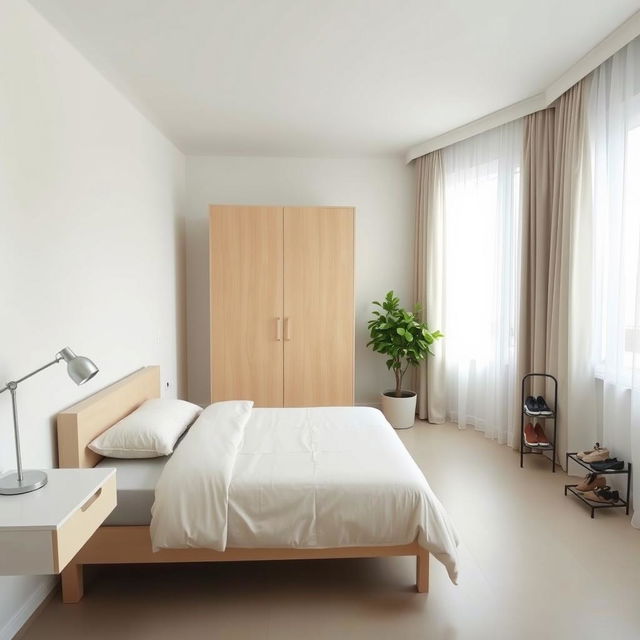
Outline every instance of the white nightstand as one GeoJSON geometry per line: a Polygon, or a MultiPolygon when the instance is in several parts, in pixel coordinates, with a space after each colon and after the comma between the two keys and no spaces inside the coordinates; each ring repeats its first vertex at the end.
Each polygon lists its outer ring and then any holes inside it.
{"type": "Polygon", "coordinates": [[[48,484],[41,489],[21,495],[0,495],[0,575],[59,574],[116,506],[116,470],[107,468],[89,469],[47,469],[48,484]]]}

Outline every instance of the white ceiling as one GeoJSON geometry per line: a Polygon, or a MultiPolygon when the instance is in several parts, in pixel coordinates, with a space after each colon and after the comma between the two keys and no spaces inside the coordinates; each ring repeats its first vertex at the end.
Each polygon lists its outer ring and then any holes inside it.
{"type": "Polygon", "coordinates": [[[408,147],[540,92],[640,7],[639,0],[61,0],[29,1],[187,154],[342,156],[401,154],[408,147]]]}

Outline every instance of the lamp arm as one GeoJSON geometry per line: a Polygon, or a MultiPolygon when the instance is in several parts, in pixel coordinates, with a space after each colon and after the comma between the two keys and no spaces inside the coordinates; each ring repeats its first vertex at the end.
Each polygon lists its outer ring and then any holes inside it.
{"type": "Polygon", "coordinates": [[[9,390],[13,388],[15,390],[18,384],[40,372],[49,367],[60,362],[63,358],[59,353],[54,360],[46,364],[22,377],[17,380],[8,382],[3,388],[0,388],[0,393],[9,390]]]}

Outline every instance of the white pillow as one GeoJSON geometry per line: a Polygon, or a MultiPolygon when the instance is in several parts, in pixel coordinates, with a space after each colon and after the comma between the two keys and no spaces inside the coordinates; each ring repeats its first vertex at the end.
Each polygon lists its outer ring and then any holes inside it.
{"type": "Polygon", "coordinates": [[[172,453],[175,445],[180,436],[202,411],[201,407],[183,400],[171,399],[152,399],[144,402],[141,406],[101,434],[88,445],[91,450],[105,457],[122,458],[148,458],[168,455],[172,453]]]}

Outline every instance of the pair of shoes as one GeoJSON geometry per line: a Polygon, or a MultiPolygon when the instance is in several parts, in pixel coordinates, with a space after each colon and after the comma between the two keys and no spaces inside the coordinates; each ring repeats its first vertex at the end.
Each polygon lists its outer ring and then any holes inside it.
{"type": "Polygon", "coordinates": [[[619,501],[619,492],[616,490],[612,490],[609,486],[595,488],[593,491],[587,492],[583,494],[583,497],[592,502],[615,504],[619,501]]]}
{"type": "Polygon", "coordinates": [[[545,447],[550,446],[550,442],[546,436],[542,427],[539,423],[535,423],[535,427],[529,422],[524,429],[524,441],[527,446],[532,447],[536,447],[540,446],[545,447]]]}
{"type": "Polygon", "coordinates": [[[584,479],[579,484],[575,486],[575,490],[581,492],[587,492],[592,491],[597,488],[604,488],[606,485],[606,479],[594,472],[593,472],[586,475],[584,479]]]}
{"type": "Polygon", "coordinates": [[[587,463],[602,462],[610,459],[609,456],[609,450],[605,448],[601,449],[586,453],[582,459],[583,462],[587,463]]]}
{"type": "Polygon", "coordinates": [[[592,450],[585,451],[579,452],[576,455],[577,458],[582,460],[586,462],[593,462],[602,461],[608,459],[609,455],[609,450],[600,446],[600,443],[596,442],[592,450]]]}
{"type": "Polygon", "coordinates": [[[553,412],[551,410],[547,405],[543,397],[539,395],[536,399],[532,396],[528,396],[525,401],[524,406],[525,413],[529,415],[553,416],[553,412]]]}
{"type": "Polygon", "coordinates": [[[617,458],[609,458],[602,461],[598,461],[590,463],[591,468],[595,471],[607,471],[624,470],[624,461],[618,461],[617,458]]]}

